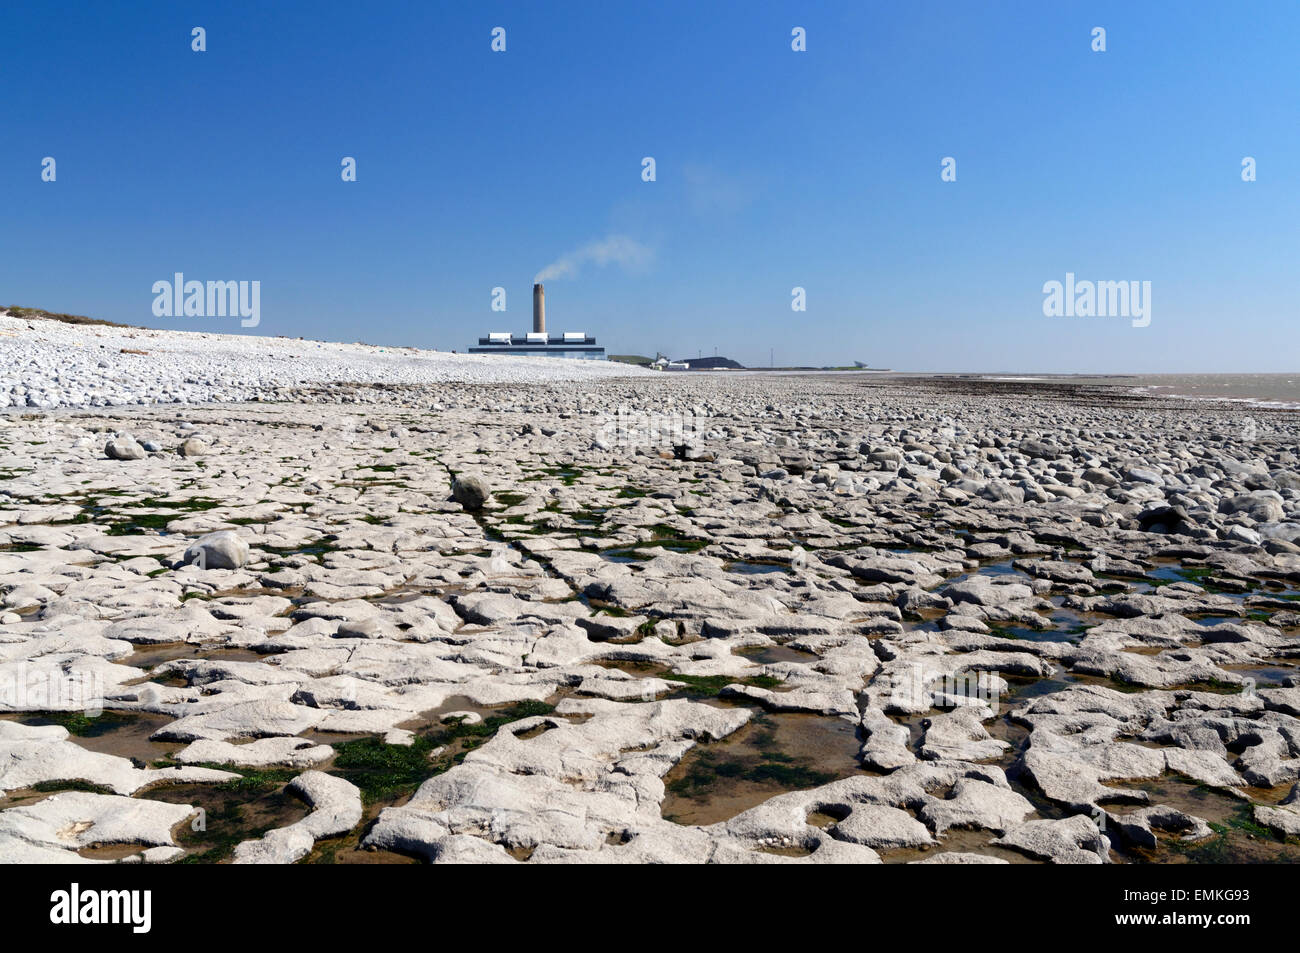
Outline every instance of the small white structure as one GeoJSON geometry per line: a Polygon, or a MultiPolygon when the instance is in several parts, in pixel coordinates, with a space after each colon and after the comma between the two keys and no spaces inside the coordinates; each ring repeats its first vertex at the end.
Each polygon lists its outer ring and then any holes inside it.
{"type": "Polygon", "coordinates": [[[689,371],[690,367],[688,363],[678,361],[680,362],[668,362],[666,366],[666,370],[671,371],[689,371]]]}
{"type": "Polygon", "coordinates": [[[489,332],[489,341],[493,343],[501,343],[510,344],[512,337],[511,332],[489,332]]]}
{"type": "Polygon", "coordinates": [[[548,334],[545,332],[527,332],[527,341],[531,344],[537,343],[546,344],[548,341],[548,334]]]}
{"type": "Polygon", "coordinates": [[[563,340],[567,343],[580,343],[585,341],[587,336],[586,336],[585,332],[563,332],[563,340]]]}

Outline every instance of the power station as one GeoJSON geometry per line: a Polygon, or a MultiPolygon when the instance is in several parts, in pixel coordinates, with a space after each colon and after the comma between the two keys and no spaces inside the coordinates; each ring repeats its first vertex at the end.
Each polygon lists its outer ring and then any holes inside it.
{"type": "Polygon", "coordinates": [[[487,337],[478,339],[478,345],[469,347],[468,352],[474,354],[500,354],[555,357],[577,359],[606,360],[605,348],[597,345],[596,339],[583,332],[566,332],[551,336],[546,332],[545,293],[543,284],[535,283],[533,287],[533,327],[531,332],[521,335],[506,331],[492,331],[487,337]]]}

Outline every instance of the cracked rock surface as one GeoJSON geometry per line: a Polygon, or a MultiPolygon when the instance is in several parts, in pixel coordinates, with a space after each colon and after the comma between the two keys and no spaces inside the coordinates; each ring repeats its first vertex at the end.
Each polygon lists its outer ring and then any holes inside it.
{"type": "Polygon", "coordinates": [[[1081,863],[1300,859],[1300,479],[1295,412],[1255,410],[1248,429],[1236,408],[1127,396],[1119,388],[824,376],[619,376],[447,382],[392,369],[381,383],[228,393],[257,403],[6,410],[0,423],[0,861],[341,862],[1081,863]]]}

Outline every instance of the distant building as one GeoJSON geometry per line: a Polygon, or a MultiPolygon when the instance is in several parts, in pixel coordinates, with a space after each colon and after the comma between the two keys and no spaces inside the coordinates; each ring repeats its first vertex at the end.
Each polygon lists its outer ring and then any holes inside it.
{"type": "Polygon", "coordinates": [[[566,332],[552,336],[544,332],[532,332],[520,335],[509,332],[491,332],[487,337],[478,339],[478,345],[469,347],[468,352],[474,354],[500,354],[530,356],[544,356],[577,359],[606,360],[605,347],[597,345],[596,339],[582,332],[566,332]]]}
{"type": "Polygon", "coordinates": [[[605,348],[597,346],[596,339],[583,332],[566,332],[555,335],[548,334],[545,325],[545,301],[543,284],[535,283],[533,291],[533,330],[522,335],[505,332],[490,332],[488,337],[479,339],[478,346],[471,346],[467,352],[474,354],[503,354],[529,356],[543,356],[576,359],[606,360],[605,348]]]}

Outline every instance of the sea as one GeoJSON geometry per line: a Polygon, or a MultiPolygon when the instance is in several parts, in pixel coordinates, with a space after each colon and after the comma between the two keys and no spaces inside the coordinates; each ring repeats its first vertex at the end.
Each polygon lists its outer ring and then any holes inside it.
{"type": "Polygon", "coordinates": [[[1032,375],[988,374],[977,376],[992,380],[1049,380],[1120,388],[1135,394],[1196,400],[1241,402],[1267,408],[1286,409],[1300,409],[1300,371],[1282,374],[1171,374],[1149,375],[1032,375]]]}
{"type": "Polygon", "coordinates": [[[1300,372],[1276,374],[1169,374],[1143,375],[1077,375],[1014,373],[964,373],[946,372],[932,373],[882,370],[851,371],[847,370],[779,369],[771,371],[756,369],[725,372],[732,374],[775,374],[848,375],[864,373],[876,378],[893,379],[924,377],[959,377],[984,380],[1064,382],[1117,388],[1136,394],[1197,400],[1239,402],[1273,409],[1300,409],[1300,372]]]}
{"type": "Polygon", "coordinates": [[[1288,374],[1199,374],[1142,376],[1110,381],[1131,388],[1134,392],[1156,396],[1173,396],[1182,398],[1237,401],[1273,408],[1300,409],[1300,372],[1288,374]]]}

